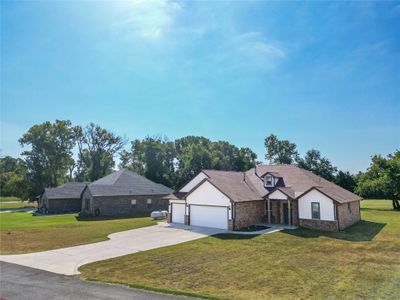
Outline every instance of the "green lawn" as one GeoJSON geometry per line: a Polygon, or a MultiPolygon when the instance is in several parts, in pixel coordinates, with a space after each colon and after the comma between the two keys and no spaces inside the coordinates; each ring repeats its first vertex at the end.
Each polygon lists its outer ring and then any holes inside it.
{"type": "Polygon", "coordinates": [[[363,221],[345,231],[337,233],[329,233],[304,229],[290,230],[261,236],[239,235],[219,235],[177,245],[143,252],[94,263],[81,267],[82,276],[86,279],[125,284],[130,286],[173,293],[194,295],[213,298],[236,299],[309,299],[341,298],[348,299],[400,299],[400,213],[391,211],[391,202],[379,200],[362,201],[362,215],[363,221]]]}
{"type": "Polygon", "coordinates": [[[0,197],[0,202],[5,202],[18,201],[22,201],[22,199],[18,197],[0,197]]]}
{"type": "Polygon", "coordinates": [[[0,236],[1,240],[0,249],[0,254],[23,253],[41,251],[96,242],[106,240],[110,233],[122,231],[157,224],[149,218],[135,218],[131,217],[119,218],[85,218],[81,219],[75,214],[40,216],[32,216],[32,214],[24,212],[13,212],[11,213],[0,213],[0,236]]]}
{"type": "Polygon", "coordinates": [[[0,202],[0,210],[16,209],[25,208],[35,207],[36,205],[35,203],[31,202],[23,201],[25,202],[20,201],[22,202],[12,203],[8,203],[0,202]]]}

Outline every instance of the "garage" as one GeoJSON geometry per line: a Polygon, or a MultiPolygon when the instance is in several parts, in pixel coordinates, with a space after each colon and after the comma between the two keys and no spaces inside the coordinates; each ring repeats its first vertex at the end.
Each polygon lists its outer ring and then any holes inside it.
{"type": "Polygon", "coordinates": [[[211,227],[213,228],[228,229],[228,207],[218,206],[191,205],[190,206],[190,225],[194,226],[211,227]]]}
{"type": "Polygon", "coordinates": [[[177,223],[184,224],[185,208],[185,204],[177,203],[171,203],[171,209],[172,219],[172,223],[177,223]]]}

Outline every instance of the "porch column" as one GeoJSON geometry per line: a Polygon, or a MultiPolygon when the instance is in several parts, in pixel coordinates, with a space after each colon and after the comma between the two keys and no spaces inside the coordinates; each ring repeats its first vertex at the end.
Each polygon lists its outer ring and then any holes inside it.
{"type": "Polygon", "coordinates": [[[269,197],[267,202],[268,206],[268,213],[267,211],[268,215],[268,224],[271,224],[271,203],[269,197]]]}
{"type": "Polygon", "coordinates": [[[288,224],[290,227],[291,223],[291,203],[289,199],[288,200],[288,224]]]}

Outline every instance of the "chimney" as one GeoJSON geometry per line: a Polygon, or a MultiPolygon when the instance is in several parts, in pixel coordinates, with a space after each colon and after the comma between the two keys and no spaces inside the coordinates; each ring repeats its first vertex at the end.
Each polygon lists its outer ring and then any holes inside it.
{"type": "Polygon", "coordinates": [[[243,181],[246,181],[246,174],[247,173],[243,172],[243,181]]]}
{"type": "Polygon", "coordinates": [[[257,165],[255,165],[254,171],[256,176],[258,177],[257,170],[257,165]]]}

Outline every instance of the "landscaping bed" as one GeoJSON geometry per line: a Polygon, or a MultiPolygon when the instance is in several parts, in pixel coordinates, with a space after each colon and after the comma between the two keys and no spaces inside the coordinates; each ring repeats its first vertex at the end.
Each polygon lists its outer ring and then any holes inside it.
{"type": "Polygon", "coordinates": [[[239,230],[237,231],[242,232],[254,232],[263,230],[271,228],[271,227],[264,225],[253,225],[248,227],[242,228],[239,230]]]}

